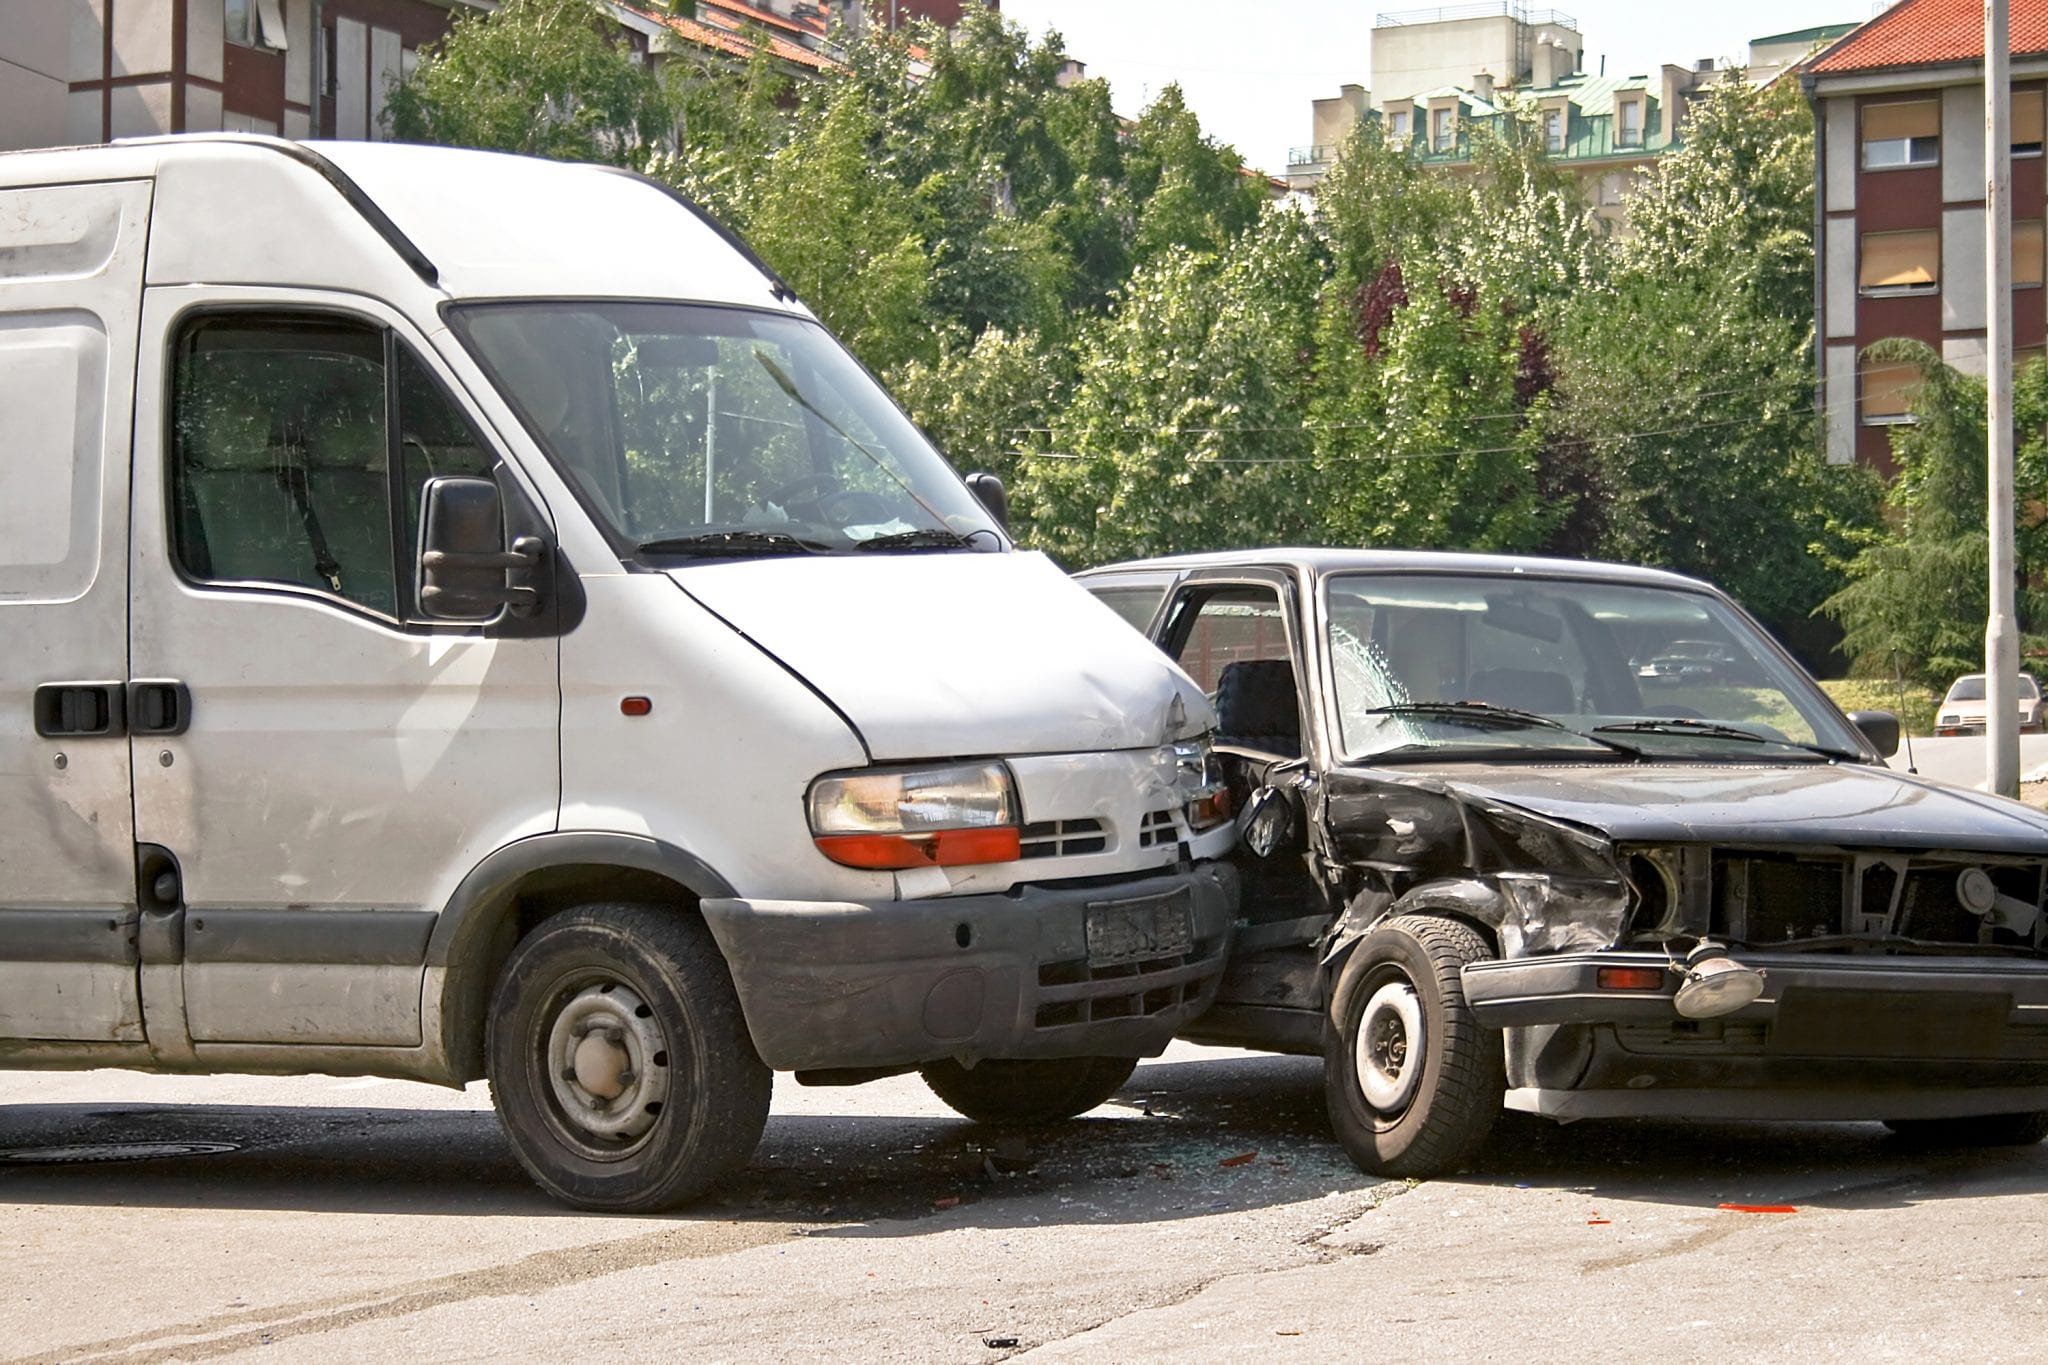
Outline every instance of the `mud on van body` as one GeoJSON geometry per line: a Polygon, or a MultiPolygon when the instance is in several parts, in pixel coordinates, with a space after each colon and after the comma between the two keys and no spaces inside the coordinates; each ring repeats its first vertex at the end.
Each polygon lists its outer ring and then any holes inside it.
{"type": "Polygon", "coordinates": [[[486,1074],[516,1151],[544,1187],[585,1208],[644,1209],[679,1203],[746,1159],[765,1123],[771,1067],[837,1083],[918,1068],[963,1113],[1060,1114],[1095,1104],[1210,1001],[1236,909],[1203,693],[1041,557],[1025,553],[864,372],[741,244],[659,185],[614,171],[411,146],[178,138],[0,157],[0,980],[0,1065],[375,1074],[460,1084],[486,1074]]]}

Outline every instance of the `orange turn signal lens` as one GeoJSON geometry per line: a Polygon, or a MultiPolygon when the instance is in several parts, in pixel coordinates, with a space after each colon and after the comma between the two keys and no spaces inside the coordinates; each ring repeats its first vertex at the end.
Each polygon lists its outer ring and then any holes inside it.
{"type": "Polygon", "coordinates": [[[1020,833],[1016,827],[947,830],[913,835],[891,834],[859,834],[816,837],[815,844],[828,858],[843,865],[865,869],[894,870],[933,866],[954,866],[1010,862],[1021,857],[1020,833]]]}
{"type": "Polygon", "coordinates": [[[1625,990],[1661,990],[1665,983],[1666,973],[1664,969],[1655,967],[1636,967],[1604,966],[1597,969],[1597,986],[1602,989],[1625,990]]]}
{"type": "Polygon", "coordinates": [[[1231,817],[1231,803],[1228,789],[1219,787],[1210,793],[1190,803],[1187,808],[1187,816],[1190,827],[1197,831],[1203,831],[1224,823],[1231,817]]]}

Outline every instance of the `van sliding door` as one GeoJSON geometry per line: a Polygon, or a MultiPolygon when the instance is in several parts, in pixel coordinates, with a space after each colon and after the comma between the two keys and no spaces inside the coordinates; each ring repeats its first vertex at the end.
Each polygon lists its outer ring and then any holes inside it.
{"type": "Polygon", "coordinates": [[[144,1038],[137,979],[138,906],[127,725],[127,502],[136,336],[151,185],[138,181],[0,190],[0,1039],[142,1044],[144,1038]]]}

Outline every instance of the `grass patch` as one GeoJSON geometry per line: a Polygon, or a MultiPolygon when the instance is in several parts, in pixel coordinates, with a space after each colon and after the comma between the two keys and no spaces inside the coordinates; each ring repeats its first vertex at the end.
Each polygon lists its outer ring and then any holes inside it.
{"type": "Polygon", "coordinates": [[[1906,732],[1919,737],[1931,736],[1938,707],[1942,694],[1929,687],[1909,680],[1904,685],[1904,711],[1901,715],[1900,686],[1891,679],[1839,679],[1819,682],[1820,686],[1843,711],[1882,710],[1898,715],[1906,732]]]}

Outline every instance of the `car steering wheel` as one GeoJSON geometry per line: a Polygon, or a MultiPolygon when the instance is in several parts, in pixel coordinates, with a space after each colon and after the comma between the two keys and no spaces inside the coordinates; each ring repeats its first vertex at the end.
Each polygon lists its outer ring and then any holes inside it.
{"type": "Polygon", "coordinates": [[[843,526],[867,520],[881,520],[889,515],[887,504],[876,493],[845,489],[837,475],[816,472],[787,482],[766,493],[763,500],[781,507],[794,514],[801,508],[810,513],[804,519],[834,526],[843,526]]]}

